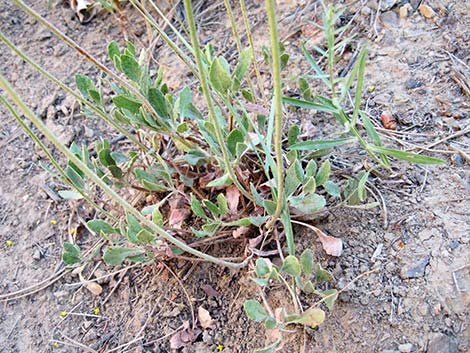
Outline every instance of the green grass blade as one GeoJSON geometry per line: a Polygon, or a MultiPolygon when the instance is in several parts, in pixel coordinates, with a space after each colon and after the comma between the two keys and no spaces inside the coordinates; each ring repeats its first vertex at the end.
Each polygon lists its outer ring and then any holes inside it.
{"type": "Polygon", "coordinates": [[[399,150],[395,149],[376,146],[369,145],[369,148],[373,151],[380,153],[382,153],[395,158],[413,163],[422,164],[441,164],[446,163],[445,161],[434,157],[426,156],[420,154],[409,152],[399,150]]]}

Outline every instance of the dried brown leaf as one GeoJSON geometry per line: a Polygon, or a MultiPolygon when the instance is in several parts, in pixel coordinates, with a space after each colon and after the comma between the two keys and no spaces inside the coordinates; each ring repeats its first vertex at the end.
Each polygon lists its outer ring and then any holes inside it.
{"type": "Polygon", "coordinates": [[[201,325],[204,329],[211,328],[213,327],[215,323],[211,316],[210,315],[209,311],[200,306],[198,309],[198,318],[201,325]]]}
{"type": "Polygon", "coordinates": [[[182,224],[187,217],[188,217],[190,213],[189,210],[183,208],[179,208],[177,209],[173,209],[170,214],[169,221],[169,226],[173,227],[177,229],[181,229],[182,228],[182,224]]]}
{"type": "Polygon", "coordinates": [[[320,241],[326,253],[332,256],[336,256],[337,257],[341,255],[343,250],[343,244],[341,239],[330,236],[327,235],[317,228],[312,226],[312,228],[315,232],[319,238],[320,241]]]}
{"type": "Polygon", "coordinates": [[[229,209],[231,213],[235,214],[237,211],[238,206],[240,198],[240,192],[236,186],[235,185],[231,185],[227,187],[226,193],[226,197],[229,209]]]}

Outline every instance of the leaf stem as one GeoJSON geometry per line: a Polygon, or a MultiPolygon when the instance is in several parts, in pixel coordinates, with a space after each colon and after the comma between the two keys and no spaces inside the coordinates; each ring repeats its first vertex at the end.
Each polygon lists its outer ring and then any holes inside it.
{"type": "Polygon", "coordinates": [[[280,49],[275,10],[275,0],[266,0],[266,5],[271,36],[272,66],[274,93],[275,124],[274,129],[274,145],[276,160],[276,170],[277,192],[276,209],[271,219],[266,226],[268,229],[272,227],[274,223],[280,216],[284,203],[284,172],[282,148],[281,142],[282,140],[282,92],[280,72],[281,70],[280,55],[280,49]]]}

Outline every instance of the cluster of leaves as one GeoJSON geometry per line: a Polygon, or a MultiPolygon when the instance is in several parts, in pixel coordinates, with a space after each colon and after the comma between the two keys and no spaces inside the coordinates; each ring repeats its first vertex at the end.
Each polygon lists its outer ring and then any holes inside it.
{"type": "MultiPolygon", "coordinates": [[[[290,255],[285,258],[280,268],[273,264],[269,259],[263,258],[257,259],[254,270],[255,276],[252,280],[258,285],[265,289],[273,281],[287,286],[288,282],[283,276],[290,276],[290,282],[294,284],[291,292],[296,288],[306,294],[314,294],[320,296],[329,310],[333,309],[335,300],[336,300],[339,292],[335,289],[329,289],[323,290],[317,289],[323,284],[327,283],[333,279],[332,274],[323,269],[320,264],[314,262],[311,250],[307,249],[301,254],[300,258],[290,255]]],[[[244,309],[248,317],[252,320],[258,322],[263,322],[266,329],[272,330],[274,329],[278,330],[278,338],[275,342],[264,348],[256,351],[266,353],[275,351],[282,342],[282,333],[286,328],[286,326],[296,324],[314,328],[322,323],[325,319],[326,314],[318,305],[314,305],[302,312],[287,313],[284,308],[277,308],[274,315],[269,315],[261,303],[253,299],[245,301],[244,309]]]]}

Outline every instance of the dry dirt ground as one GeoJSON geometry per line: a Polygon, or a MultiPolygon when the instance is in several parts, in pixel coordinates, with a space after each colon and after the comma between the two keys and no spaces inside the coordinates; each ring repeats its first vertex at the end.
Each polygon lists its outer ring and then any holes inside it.
{"type": "MultiPolygon", "coordinates": [[[[366,109],[380,125],[380,113],[387,109],[397,118],[397,131],[380,130],[387,144],[430,153],[447,161],[443,166],[413,166],[403,163],[396,163],[397,177],[390,179],[370,177],[370,186],[386,205],[382,210],[333,209],[316,222],[317,227],[344,240],[345,250],[340,258],[327,257],[312,234],[302,229],[296,229],[298,251],[314,247],[316,259],[334,274],[336,288],[344,288],[354,277],[373,269],[377,271],[361,278],[342,292],[335,308],[317,330],[289,334],[282,352],[417,352],[440,353],[470,352],[469,308],[470,304],[470,115],[469,85],[470,69],[470,3],[465,0],[409,1],[411,9],[423,3],[431,7],[435,14],[429,19],[417,10],[410,11],[406,18],[400,18],[398,9],[408,1],[347,1],[344,21],[350,21],[358,34],[358,42],[369,41],[365,99],[366,109]]],[[[250,352],[269,340],[261,326],[248,320],[241,308],[245,299],[258,296],[255,286],[248,280],[247,271],[235,273],[210,265],[171,262],[164,266],[128,268],[101,281],[104,292],[97,297],[80,286],[78,276],[68,273],[61,278],[61,243],[74,235],[72,229],[79,227],[79,242],[84,248],[96,241],[80,228],[80,221],[93,215],[84,205],[55,200],[54,192],[62,187],[39,166],[45,159],[4,108],[0,106],[0,295],[22,290],[49,278],[44,287],[35,285],[24,297],[0,302],[0,352],[170,352],[169,340],[186,320],[193,322],[191,308],[205,307],[215,321],[214,329],[205,329],[193,344],[179,350],[183,352],[250,352]],[[63,310],[72,315],[60,317],[63,310]]],[[[92,141],[104,134],[99,123],[82,116],[75,102],[36,73],[4,46],[0,45],[1,72],[9,79],[31,107],[65,141],[92,141]]],[[[0,2],[0,30],[45,67],[73,87],[73,73],[95,71],[72,51],[8,0],[0,2]]],[[[116,16],[100,13],[87,24],[80,24],[66,3],[53,1],[53,8],[47,11],[45,1],[28,1],[35,9],[101,60],[105,61],[105,44],[113,39],[123,43],[123,28],[140,47],[148,44],[145,27],[130,7],[126,7],[127,23],[122,24],[116,16]]],[[[290,76],[285,78],[288,90],[295,90],[293,77],[307,69],[299,48],[299,29],[305,19],[314,20],[319,15],[314,1],[283,1],[279,3],[281,30],[291,57],[290,76]]],[[[230,56],[231,44],[228,22],[217,3],[209,1],[200,11],[208,10],[199,17],[202,39],[220,41],[219,48],[230,56]]],[[[164,50],[154,51],[155,58],[165,67],[167,80],[175,89],[186,77],[184,68],[164,50]]],[[[262,2],[248,2],[256,43],[267,42],[262,2]]],[[[108,268],[97,259],[83,272],[87,277],[108,274],[120,269],[108,268]]],[[[286,294],[278,287],[266,293],[272,307],[289,305],[286,294]]],[[[338,154],[332,165],[357,164],[362,156],[338,154]]],[[[313,117],[311,129],[330,129],[333,122],[313,117]]],[[[351,53],[338,63],[345,66],[351,53]]]]}

